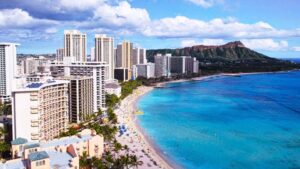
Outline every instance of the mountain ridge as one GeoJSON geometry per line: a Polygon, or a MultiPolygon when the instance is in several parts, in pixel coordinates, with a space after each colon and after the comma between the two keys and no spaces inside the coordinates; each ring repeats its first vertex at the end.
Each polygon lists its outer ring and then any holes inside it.
{"type": "Polygon", "coordinates": [[[174,49],[161,49],[147,50],[147,60],[154,62],[154,55],[159,53],[163,54],[170,53],[174,56],[191,56],[196,58],[200,63],[200,69],[204,70],[208,70],[222,72],[242,72],[265,71],[278,71],[296,69],[300,68],[299,64],[296,64],[289,61],[273,58],[260,53],[246,47],[242,42],[238,41],[234,41],[221,45],[197,45],[189,47],[180,48],[174,49]]]}

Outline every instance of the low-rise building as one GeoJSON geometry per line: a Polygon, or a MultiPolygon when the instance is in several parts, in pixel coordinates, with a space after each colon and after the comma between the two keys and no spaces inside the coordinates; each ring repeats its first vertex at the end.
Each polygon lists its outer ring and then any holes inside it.
{"type": "Polygon", "coordinates": [[[79,157],[86,153],[88,157],[92,157],[101,158],[104,151],[104,141],[103,136],[98,135],[97,136],[95,132],[88,129],[85,129],[76,136],[66,137],[58,139],[53,140],[48,142],[32,143],[27,140],[23,138],[17,138],[11,142],[12,146],[12,155],[14,159],[6,162],[2,164],[0,164],[0,168],[7,169],[54,169],[58,168],[71,169],[79,169],[79,157]]]}
{"type": "Polygon", "coordinates": [[[109,83],[105,84],[105,89],[106,93],[111,95],[113,94],[119,97],[121,96],[121,86],[116,83],[109,83]]]}

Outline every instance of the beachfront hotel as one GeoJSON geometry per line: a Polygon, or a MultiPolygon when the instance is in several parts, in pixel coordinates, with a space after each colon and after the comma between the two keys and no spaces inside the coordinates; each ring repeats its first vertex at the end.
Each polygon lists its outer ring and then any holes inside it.
{"type": "Polygon", "coordinates": [[[105,84],[105,68],[108,65],[104,62],[71,62],[65,61],[63,62],[57,62],[51,65],[51,75],[56,78],[61,77],[78,76],[82,76],[91,77],[93,80],[93,112],[97,112],[99,109],[103,109],[102,110],[106,108],[105,103],[105,88],[104,90],[105,84]]]}
{"type": "Polygon", "coordinates": [[[166,76],[170,76],[171,62],[170,64],[171,56],[173,55],[169,54],[164,55],[160,54],[156,54],[154,57],[155,69],[155,76],[158,77],[166,76]]]}
{"type": "Polygon", "coordinates": [[[89,158],[94,157],[101,158],[104,151],[104,141],[103,136],[97,135],[93,130],[85,129],[75,136],[65,137],[59,139],[55,139],[47,142],[33,143],[24,138],[18,138],[14,139],[11,143],[12,147],[11,151],[13,159],[6,162],[2,164],[0,162],[0,168],[7,169],[53,169],[57,168],[72,169],[79,169],[79,157],[86,153],[89,158]]]}
{"type": "Polygon", "coordinates": [[[69,90],[69,122],[72,123],[78,123],[86,121],[94,112],[93,109],[93,103],[94,105],[93,98],[93,78],[88,76],[71,76],[67,77],[61,77],[57,79],[61,79],[70,81],[69,90]]]}
{"type": "Polygon", "coordinates": [[[59,80],[49,80],[45,82],[31,83],[27,84],[23,87],[12,91],[12,105],[13,127],[13,139],[20,137],[24,138],[31,142],[47,141],[53,139],[66,130],[69,120],[68,116],[69,112],[69,105],[68,107],[69,99],[69,81],[59,80]]]}
{"type": "Polygon", "coordinates": [[[6,102],[10,101],[11,92],[14,84],[13,82],[17,72],[17,63],[16,48],[18,45],[19,44],[9,43],[0,43],[0,101],[2,102],[6,102]]]}

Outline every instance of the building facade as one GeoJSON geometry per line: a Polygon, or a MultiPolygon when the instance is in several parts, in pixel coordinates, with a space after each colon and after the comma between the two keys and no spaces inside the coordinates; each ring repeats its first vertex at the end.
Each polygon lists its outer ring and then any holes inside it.
{"type": "Polygon", "coordinates": [[[102,62],[84,62],[86,63],[78,62],[65,62],[63,63],[59,63],[51,65],[51,74],[53,77],[76,76],[85,76],[92,77],[93,81],[93,111],[97,113],[99,109],[105,109],[105,91],[104,87],[105,83],[105,73],[104,75],[106,64],[102,62]]]}
{"type": "Polygon", "coordinates": [[[114,78],[114,70],[115,66],[114,55],[114,39],[111,37],[107,37],[106,35],[102,35],[98,34],[96,35],[95,36],[95,56],[96,62],[107,62],[105,63],[109,65],[105,68],[105,80],[108,81],[112,81],[114,78]]]}
{"type": "Polygon", "coordinates": [[[171,54],[161,55],[162,54],[157,54],[154,56],[155,68],[155,77],[159,77],[166,76],[166,77],[170,76],[171,62],[171,54]]]}
{"type": "Polygon", "coordinates": [[[33,142],[51,140],[58,136],[62,132],[66,131],[69,120],[68,116],[69,112],[69,81],[58,80],[54,81],[48,81],[44,83],[30,83],[23,87],[24,88],[17,89],[12,92],[12,101],[13,123],[13,139],[20,137],[25,138],[30,141],[35,141],[33,142]]]}
{"type": "Polygon", "coordinates": [[[14,76],[16,76],[17,70],[17,57],[16,48],[18,44],[10,43],[0,43],[0,101],[5,102],[10,100],[10,98],[14,83],[14,76]]]}
{"type": "Polygon", "coordinates": [[[134,65],[141,64],[145,64],[147,63],[146,54],[146,49],[140,48],[134,48],[132,54],[132,64],[134,65]]]}
{"type": "Polygon", "coordinates": [[[73,61],[85,62],[87,60],[87,56],[86,52],[87,48],[87,38],[86,34],[79,32],[81,31],[75,30],[65,30],[64,33],[64,59],[67,58],[73,61]]]}
{"type": "Polygon", "coordinates": [[[137,77],[142,77],[151,78],[155,77],[155,64],[153,63],[149,63],[145,64],[140,64],[136,65],[137,69],[137,77]]]}
{"type": "Polygon", "coordinates": [[[186,72],[186,56],[172,56],[171,59],[171,73],[172,75],[176,75],[185,74],[186,72]]]}
{"type": "Polygon", "coordinates": [[[69,118],[70,122],[75,123],[79,123],[85,121],[94,113],[93,104],[94,104],[93,99],[93,81],[92,77],[78,76],[73,76],[65,78],[65,79],[70,81],[69,96],[69,118]]]}
{"type": "Polygon", "coordinates": [[[131,72],[133,64],[132,59],[133,49],[133,45],[132,43],[128,41],[124,41],[123,43],[118,45],[117,47],[116,64],[117,68],[121,68],[129,70],[128,71],[128,79],[126,79],[126,81],[130,79],[132,76],[131,72]]]}
{"type": "Polygon", "coordinates": [[[56,52],[56,61],[63,61],[64,54],[64,50],[62,47],[61,49],[57,49],[56,52]]]}

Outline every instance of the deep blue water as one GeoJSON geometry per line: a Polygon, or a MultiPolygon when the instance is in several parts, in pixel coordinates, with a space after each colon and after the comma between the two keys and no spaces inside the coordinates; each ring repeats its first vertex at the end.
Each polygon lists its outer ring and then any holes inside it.
{"type": "Polygon", "coordinates": [[[246,169],[250,168],[261,169],[289,169],[300,168],[300,71],[296,72],[269,74],[246,75],[239,77],[223,77],[211,79],[203,81],[192,82],[174,83],[168,84],[166,88],[154,90],[142,98],[138,103],[139,108],[146,113],[139,117],[140,124],[147,134],[166,155],[172,161],[174,161],[184,168],[193,169],[203,168],[206,169],[227,169],[231,168],[246,169]]]}

